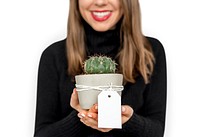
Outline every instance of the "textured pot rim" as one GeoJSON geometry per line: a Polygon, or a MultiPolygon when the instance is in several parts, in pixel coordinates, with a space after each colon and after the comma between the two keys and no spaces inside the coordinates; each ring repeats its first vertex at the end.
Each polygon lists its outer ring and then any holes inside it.
{"type": "Polygon", "coordinates": [[[122,74],[118,73],[103,73],[101,74],[83,74],[77,75],[74,77],[85,76],[91,76],[104,75],[119,75],[124,76],[122,74]]]}

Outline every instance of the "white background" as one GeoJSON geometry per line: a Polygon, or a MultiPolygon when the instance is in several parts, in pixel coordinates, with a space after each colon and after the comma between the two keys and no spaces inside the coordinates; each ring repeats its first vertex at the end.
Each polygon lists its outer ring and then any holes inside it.
{"type": "MultiPolygon", "coordinates": [[[[67,21],[69,1],[65,0],[1,0],[0,5],[0,137],[32,137],[34,130],[35,111],[37,76],[37,72],[40,56],[43,50],[52,43],[65,38],[66,36],[67,21]]],[[[199,62],[200,56],[199,49],[200,43],[199,39],[200,35],[200,19],[199,21],[200,5],[198,0],[141,0],[142,15],[143,23],[143,30],[144,34],[150,36],[158,38],[163,44],[166,52],[168,69],[168,96],[167,113],[165,137],[199,137],[200,110],[198,104],[200,104],[200,90],[199,86],[200,68],[199,62]]]]}

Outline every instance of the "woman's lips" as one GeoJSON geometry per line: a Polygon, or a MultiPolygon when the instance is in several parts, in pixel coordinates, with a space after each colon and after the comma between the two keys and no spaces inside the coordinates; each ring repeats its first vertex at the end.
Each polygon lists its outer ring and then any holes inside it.
{"type": "Polygon", "coordinates": [[[92,12],[91,13],[91,14],[94,20],[99,21],[104,21],[108,19],[111,15],[111,11],[94,11],[92,12]]]}

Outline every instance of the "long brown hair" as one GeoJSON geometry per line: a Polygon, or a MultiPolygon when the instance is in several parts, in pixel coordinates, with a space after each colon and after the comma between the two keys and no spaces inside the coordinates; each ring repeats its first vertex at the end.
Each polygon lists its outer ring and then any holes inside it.
{"type": "MultiPolygon", "coordinates": [[[[125,81],[129,82],[134,83],[136,76],[141,74],[146,84],[149,82],[149,77],[153,71],[154,57],[151,48],[150,44],[147,39],[142,33],[141,25],[140,6],[138,0],[121,0],[121,6],[123,11],[123,15],[122,20],[120,32],[121,44],[121,49],[117,56],[119,64],[119,70],[123,75],[125,81]]],[[[68,73],[73,76],[82,73],[82,65],[85,59],[86,59],[85,38],[86,37],[82,23],[82,18],[79,11],[78,4],[78,0],[70,0],[70,6],[68,22],[68,29],[66,45],[67,56],[68,66],[68,73]]]]}

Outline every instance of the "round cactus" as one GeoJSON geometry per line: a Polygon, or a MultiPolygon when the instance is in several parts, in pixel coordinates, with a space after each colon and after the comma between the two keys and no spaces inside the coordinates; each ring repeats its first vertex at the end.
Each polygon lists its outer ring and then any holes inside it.
{"type": "Polygon", "coordinates": [[[111,73],[115,73],[116,68],[116,64],[111,58],[104,56],[93,56],[91,57],[84,62],[84,70],[86,74],[96,74],[111,73]]]}

